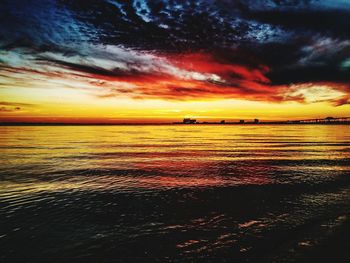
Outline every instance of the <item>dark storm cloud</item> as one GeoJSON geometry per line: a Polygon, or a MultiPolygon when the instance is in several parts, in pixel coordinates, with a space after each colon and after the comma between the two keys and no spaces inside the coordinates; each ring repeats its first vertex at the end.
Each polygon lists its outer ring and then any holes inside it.
{"type": "Polygon", "coordinates": [[[350,36],[350,32],[345,29],[350,27],[349,12],[348,10],[339,10],[307,9],[301,10],[297,9],[289,10],[280,10],[273,10],[250,12],[246,16],[250,18],[265,23],[281,26],[289,30],[297,31],[301,30],[321,33],[336,37],[348,38],[350,36]]]}
{"type": "Polygon", "coordinates": [[[267,75],[276,85],[288,84],[293,83],[293,84],[310,82],[313,83],[321,82],[338,83],[350,83],[350,76],[349,72],[347,72],[340,70],[336,67],[331,65],[327,65],[323,66],[317,66],[293,67],[287,68],[289,67],[284,67],[280,69],[276,69],[267,75]]]}
{"type": "Polygon", "coordinates": [[[45,62],[50,62],[56,65],[62,66],[76,72],[80,72],[89,74],[96,75],[111,77],[123,76],[128,75],[127,73],[121,70],[117,69],[113,69],[109,70],[95,65],[86,65],[75,63],[65,61],[50,59],[46,59],[45,62]]]}
{"type": "Polygon", "coordinates": [[[94,26],[99,32],[99,40],[106,44],[116,43],[143,49],[157,49],[165,51],[181,51],[206,48],[209,49],[225,45],[229,46],[240,41],[242,37],[245,38],[250,27],[247,22],[241,21],[237,18],[230,16],[232,14],[207,1],[105,1],[104,2],[91,0],[82,2],[78,1],[71,1],[61,0],[61,4],[74,12],[76,18],[84,23],[88,23],[94,26]]]}
{"type": "Polygon", "coordinates": [[[309,55],[303,49],[307,46],[311,47],[316,46],[318,41],[326,38],[347,40],[349,36],[350,20],[350,9],[340,1],[264,1],[105,1],[105,2],[90,0],[82,2],[63,0],[59,2],[74,12],[76,18],[83,23],[92,24],[100,33],[100,41],[106,44],[118,43],[140,49],[157,50],[163,52],[191,52],[199,50],[205,50],[214,54],[220,60],[224,59],[232,64],[240,63],[247,66],[265,64],[273,70],[269,75],[274,84],[286,84],[291,83],[333,81],[345,82],[349,80],[348,69],[340,69],[339,65],[343,59],[350,57],[349,44],[340,49],[338,53],[323,59],[319,58],[320,65],[300,65],[300,60],[309,55]],[[235,54],[244,54],[239,57],[235,54]]]}

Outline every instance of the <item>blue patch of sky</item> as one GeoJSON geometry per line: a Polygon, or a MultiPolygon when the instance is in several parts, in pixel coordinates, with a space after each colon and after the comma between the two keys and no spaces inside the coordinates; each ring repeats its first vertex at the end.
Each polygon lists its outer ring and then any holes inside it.
{"type": "Polygon", "coordinates": [[[151,12],[148,6],[147,1],[143,0],[134,0],[133,2],[133,6],[135,9],[136,10],[136,14],[140,17],[146,22],[148,22],[152,21],[151,12]]]}
{"type": "Polygon", "coordinates": [[[68,10],[56,4],[56,1],[52,0],[29,0],[24,3],[20,1],[6,1],[5,11],[7,12],[6,21],[7,25],[2,25],[0,21],[0,34],[6,36],[7,42],[17,42],[26,41],[28,45],[38,46],[45,45],[65,46],[69,47],[73,44],[77,44],[88,41],[96,37],[97,33],[95,29],[90,25],[79,23],[68,10]]]}
{"type": "Polygon", "coordinates": [[[7,47],[0,54],[0,59],[5,65],[19,67],[27,67],[29,62],[34,67],[40,66],[40,60],[44,57],[51,53],[68,57],[77,55],[83,57],[88,56],[91,52],[91,44],[97,42],[93,40],[98,40],[98,32],[93,26],[81,23],[76,20],[69,10],[57,5],[55,0],[28,0],[25,4],[18,1],[7,1],[6,5],[2,6],[3,10],[7,11],[7,15],[5,20],[0,21],[0,35],[5,36],[0,41],[0,46],[7,47]]]}
{"type": "Polygon", "coordinates": [[[350,0],[315,0],[311,1],[312,5],[316,7],[325,8],[345,9],[350,9],[350,0]]]}

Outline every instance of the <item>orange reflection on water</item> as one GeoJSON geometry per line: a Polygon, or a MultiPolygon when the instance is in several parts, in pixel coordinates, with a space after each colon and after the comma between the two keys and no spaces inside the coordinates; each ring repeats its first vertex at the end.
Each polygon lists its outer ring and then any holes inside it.
{"type": "Polygon", "coordinates": [[[291,183],[300,180],[330,180],[340,172],[349,171],[350,145],[350,137],[347,126],[297,125],[284,126],[262,125],[241,126],[219,125],[158,125],[153,126],[67,126],[0,127],[2,133],[0,162],[5,180],[1,183],[4,187],[6,180],[23,182],[35,178],[39,181],[27,189],[37,188],[37,191],[67,189],[93,189],[97,190],[123,188],[176,188],[249,184],[291,183]]]}

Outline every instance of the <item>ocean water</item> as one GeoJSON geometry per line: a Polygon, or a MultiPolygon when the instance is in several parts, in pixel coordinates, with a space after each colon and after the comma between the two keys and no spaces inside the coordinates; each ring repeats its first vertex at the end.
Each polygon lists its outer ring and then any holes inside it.
{"type": "Polygon", "coordinates": [[[173,125],[141,126],[34,126],[0,127],[0,262],[258,262],[350,262],[349,250],[350,186],[350,127],[325,125],[173,125]]]}

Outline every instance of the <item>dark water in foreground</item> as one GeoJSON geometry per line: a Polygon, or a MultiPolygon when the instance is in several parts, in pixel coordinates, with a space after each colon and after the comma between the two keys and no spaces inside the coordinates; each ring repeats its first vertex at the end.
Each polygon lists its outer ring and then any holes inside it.
{"type": "Polygon", "coordinates": [[[350,262],[350,222],[350,137],[349,126],[267,126],[129,126],[35,127],[0,127],[0,262],[257,262],[350,262]]]}

